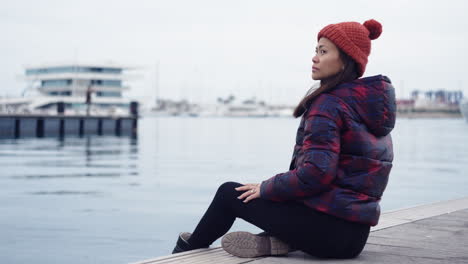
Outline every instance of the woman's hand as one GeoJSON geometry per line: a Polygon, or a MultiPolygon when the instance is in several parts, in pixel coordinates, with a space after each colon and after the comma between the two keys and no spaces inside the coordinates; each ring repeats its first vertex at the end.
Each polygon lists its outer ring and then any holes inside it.
{"type": "Polygon", "coordinates": [[[244,200],[243,203],[247,203],[251,200],[256,199],[260,197],[260,184],[245,184],[245,185],[235,188],[236,191],[245,191],[237,198],[241,200],[245,199],[244,200]]]}

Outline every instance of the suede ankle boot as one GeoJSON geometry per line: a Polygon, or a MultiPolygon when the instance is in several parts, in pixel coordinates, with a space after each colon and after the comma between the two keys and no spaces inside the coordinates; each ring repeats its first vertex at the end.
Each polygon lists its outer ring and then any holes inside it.
{"type": "Polygon", "coordinates": [[[191,233],[185,232],[181,233],[180,233],[175,247],[172,252],[172,254],[188,251],[193,249],[191,245],[188,242],[189,237],[190,239],[191,233]]]}
{"type": "Polygon", "coordinates": [[[246,232],[233,232],[226,235],[222,238],[222,246],[224,250],[233,255],[239,257],[250,258],[264,256],[270,256],[285,255],[292,251],[289,245],[272,236],[268,235],[268,233],[263,233],[256,235],[246,232]]]}

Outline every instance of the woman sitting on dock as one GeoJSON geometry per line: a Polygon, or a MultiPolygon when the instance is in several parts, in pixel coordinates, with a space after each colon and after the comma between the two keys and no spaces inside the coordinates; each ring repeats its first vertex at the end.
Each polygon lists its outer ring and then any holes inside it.
{"type": "Polygon", "coordinates": [[[289,171],[278,174],[259,184],[243,184],[228,182],[220,186],[211,204],[195,229],[192,233],[181,233],[173,253],[207,247],[230,230],[236,218],[240,218],[262,229],[264,233],[256,235],[245,232],[235,232],[224,235],[222,245],[227,252],[240,257],[251,257],[287,254],[291,249],[300,250],[317,257],[326,258],[352,258],[358,256],[365,246],[371,226],[377,225],[380,214],[379,202],[386,187],[393,160],[392,140],[390,134],[394,126],[396,109],[394,89],[389,79],[382,75],[360,78],[364,73],[371,49],[371,40],[377,39],[383,30],[381,24],[373,19],[362,24],[355,22],[345,22],[326,26],[318,34],[312,70],[312,79],[321,81],[319,87],[309,91],[295,109],[294,117],[302,117],[297,133],[296,142],[289,171]]]}

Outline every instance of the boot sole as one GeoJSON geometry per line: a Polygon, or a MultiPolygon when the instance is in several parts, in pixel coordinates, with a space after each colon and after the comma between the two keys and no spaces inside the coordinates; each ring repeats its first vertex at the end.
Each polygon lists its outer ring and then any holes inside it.
{"type": "Polygon", "coordinates": [[[272,255],[286,255],[289,251],[289,246],[283,242],[274,237],[268,236],[259,236],[246,232],[233,232],[224,236],[222,240],[222,246],[224,250],[233,255],[238,257],[249,258],[272,255]]]}

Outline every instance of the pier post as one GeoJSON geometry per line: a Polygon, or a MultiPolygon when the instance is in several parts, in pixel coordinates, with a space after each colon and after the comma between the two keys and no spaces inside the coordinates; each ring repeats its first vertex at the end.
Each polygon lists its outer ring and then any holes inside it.
{"type": "Polygon", "coordinates": [[[57,114],[59,115],[63,115],[65,111],[65,106],[64,102],[57,102],[57,114]]]}
{"type": "Polygon", "coordinates": [[[136,133],[137,129],[138,121],[138,117],[139,103],[135,101],[132,101],[130,104],[130,113],[133,118],[134,116],[132,127],[132,133],[136,133]]]}
{"type": "Polygon", "coordinates": [[[139,103],[135,101],[132,101],[130,104],[130,115],[134,117],[138,117],[139,103]]]}

